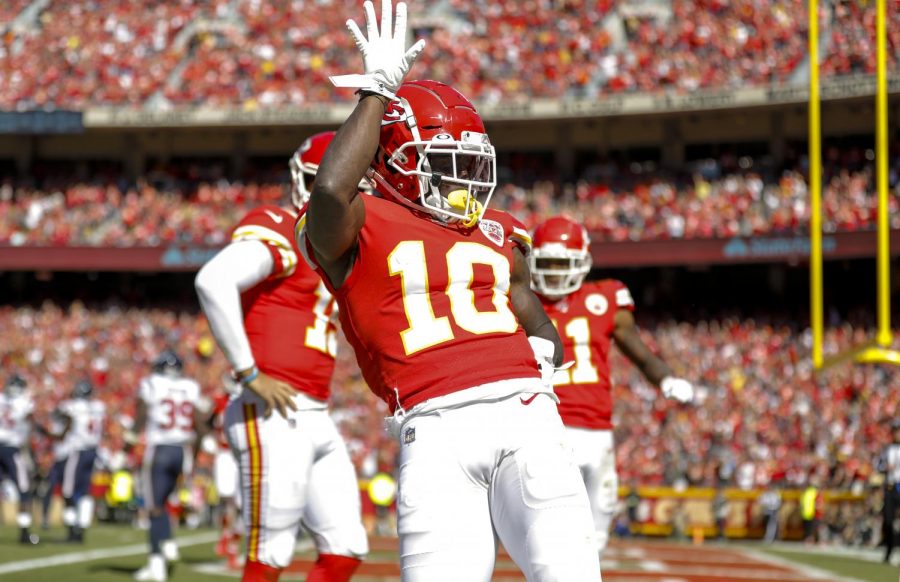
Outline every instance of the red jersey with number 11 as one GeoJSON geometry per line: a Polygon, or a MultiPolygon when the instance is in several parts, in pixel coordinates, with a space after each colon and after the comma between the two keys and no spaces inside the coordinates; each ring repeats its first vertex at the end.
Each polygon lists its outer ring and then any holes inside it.
{"type": "Polygon", "coordinates": [[[610,378],[609,353],[615,326],[614,320],[616,312],[621,309],[634,310],[634,304],[626,285],[616,280],[604,280],[585,284],[577,291],[555,302],[542,297],[546,312],[557,327],[564,346],[564,362],[575,361],[574,365],[566,370],[559,370],[554,377],[554,389],[560,400],[559,411],[565,425],[576,427],[607,430],[612,428],[612,413],[613,407],[610,378]]]}
{"type": "MultiPolygon", "coordinates": [[[[520,246],[527,254],[531,240],[523,226],[506,213],[488,210],[479,224],[472,228],[442,225],[399,203],[364,195],[366,219],[358,238],[358,249],[350,275],[338,290],[331,289],[338,303],[342,329],[356,353],[358,363],[370,388],[394,410],[398,404],[406,409],[428,399],[501,380],[540,377],[533,353],[508,299],[515,246],[520,246]]],[[[298,232],[302,231],[304,218],[298,222],[298,232]]]]}
{"type": "Polygon", "coordinates": [[[245,329],[256,364],[261,371],[319,400],[328,400],[330,393],[330,382],[335,363],[336,345],[336,323],[333,319],[334,300],[318,275],[299,258],[293,231],[296,215],[279,207],[268,205],[253,210],[241,220],[231,236],[233,241],[255,240],[265,244],[273,259],[273,270],[266,279],[241,294],[245,329]]]}

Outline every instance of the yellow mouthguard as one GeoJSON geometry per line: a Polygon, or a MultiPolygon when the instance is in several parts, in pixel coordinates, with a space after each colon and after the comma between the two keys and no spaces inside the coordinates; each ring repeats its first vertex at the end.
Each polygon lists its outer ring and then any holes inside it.
{"type": "Polygon", "coordinates": [[[450,192],[447,196],[447,203],[454,209],[466,213],[466,218],[460,220],[464,227],[469,228],[476,224],[483,208],[481,204],[473,197],[469,198],[467,203],[468,194],[467,190],[460,189],[450,192]]]}

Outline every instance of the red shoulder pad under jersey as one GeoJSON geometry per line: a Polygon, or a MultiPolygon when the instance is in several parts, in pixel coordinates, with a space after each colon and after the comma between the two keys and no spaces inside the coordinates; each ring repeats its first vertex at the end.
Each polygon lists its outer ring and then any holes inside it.
{"type": "Polygon", "coordinates": [[[291,275],[297,267],[298,255],[296,245],[294,241],[293,230],[296,217],[292,212],[273,205],[265,205],[250,211],[239,223],[232,233],[232,241],[256,240],[265,244],[273,258],[273,270],[269,277],[286,277],[291,275]]]}
{"type": "Polygon", "coordinates": [[[525,225],[508,213],[491,209],[487,209],[478,225],[487,238],[499,246],[498,241],[504,240],[520,250],[526,256],[531,252],[532,240],[525,225]]]}

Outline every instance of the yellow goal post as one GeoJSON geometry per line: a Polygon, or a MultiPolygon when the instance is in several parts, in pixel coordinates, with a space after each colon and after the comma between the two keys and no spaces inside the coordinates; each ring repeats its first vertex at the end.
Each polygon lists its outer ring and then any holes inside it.
{"type": "Polygon", "coordinates": [[[877,333],[873,340],[826,359],[823,352],[824,326],[822,231],[822,218],[821,115],[820,108],[818,0],[809,0],[808,8],[809,92],[808,114],[809,118],[809,186],[811,199],[810,236],[810,319],[812,331],[812,357],[814,368],[820,370],[849,361],[860,363],[885,363],[900,365],[900,351],[892,349],[890,281],[890,239],[888,173],[888,107],[886,31],[887,0],[876,0],[876,56],[877,60],[876,121],[876,181],[878,201],[877,232],[877,333]]]}

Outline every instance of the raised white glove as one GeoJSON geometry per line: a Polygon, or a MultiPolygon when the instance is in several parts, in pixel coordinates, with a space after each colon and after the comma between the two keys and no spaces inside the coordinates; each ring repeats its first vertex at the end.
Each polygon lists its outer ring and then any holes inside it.
{"type": "Polygon", "coordinates": [[[352,19],[347,20],[346,24],[363,57],[365,74],[354,74],[329,77],[335,87],[355,88],[376,93],[396,100],[396,93],[413,64],[425,46],[425,39],[420,39],[410,48],[406,50],[407,7],[405,2],[398,2],[393,34],[391,30],[393,15],[392,0],[382,0],[382,11],[380,33],[376,20],[374,6],[371,0],[364,2],[368,39],[365,38],[357,25],[352,19]]]}
{"type": "Polygon", "coordinates": [[[661,390],[664,396],[668,399],[675,400],[682,403],[687,403],[692,401],[694,396],[694,390],[692,384],[686,380],[679,378],[669,376],[664,378],[660,384],[661,390]]]}
{"type": "Polygon", "coordinates": [[[529,336],[528,339],[532,349],[541,374],[541,381],[544,386],[552,388],[553,384],[553,377],[555,373],[554,361],[555,345],[550,341],[546,339],[534,336],[529,336]]]}

